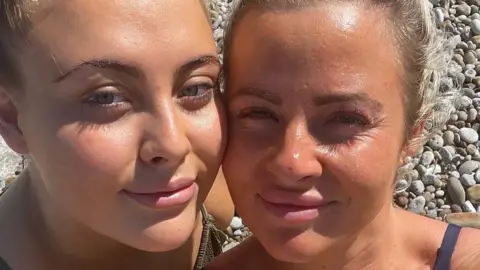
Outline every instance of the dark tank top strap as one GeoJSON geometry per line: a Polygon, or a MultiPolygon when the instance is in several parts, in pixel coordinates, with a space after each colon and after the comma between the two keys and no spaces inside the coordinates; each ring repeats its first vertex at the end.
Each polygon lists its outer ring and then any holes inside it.
{"type": "Polygon", "coordinates": [[[450,270],[451,261],[460,232],[461,228],[460,226],[453,224],[448,224],[447,228],[445,232],[443,240],[441,245],[437,252],[437,258],[433,270],[450,270]]]}

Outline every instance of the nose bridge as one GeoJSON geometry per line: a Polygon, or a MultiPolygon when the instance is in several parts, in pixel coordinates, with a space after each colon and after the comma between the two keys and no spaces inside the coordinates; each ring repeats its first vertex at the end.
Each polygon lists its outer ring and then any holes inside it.
{"type": "Polygon", "coordinates": [[[148,163],[177,163],[184,159],[188,153],[190,148],[190,144],[186,132],[185,126],[182,120],[181,112],[178,112],[173,102],[169,99],[163,99],[156,102],[154,107],[152,110],[149,122],[146,126],[146,138],[141,151],[141,156],[144,161],[148,163]]]}
{"type": "Polygon", "coordinates": [[[316,155],[316,150],[317,144],[314,138],[310,134],[307,122],[303,119],[293,119],[285,128],[284,135],[278,146],[274,159],[274,170],[280,174],[280,178],[300,180],[307,177],[313,177],[321,175],[322,169],[316,155]]]}

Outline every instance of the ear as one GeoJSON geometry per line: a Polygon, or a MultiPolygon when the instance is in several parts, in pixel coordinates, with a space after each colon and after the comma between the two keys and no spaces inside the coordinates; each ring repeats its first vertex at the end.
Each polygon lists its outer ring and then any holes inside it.
{"type": "Polygon", "coordinates": [[[29,151],[21,131],[18,124],[18,114],[17,107],[15,104],[13,96],[9,93],[7,91],[4,87],[0,85],[0,134],[9,147],[19,154],[26,155],[29,151]]]}
{"type": "Polygon", "coordinates": [[[406,143],[399,160],[400,166],[404,165],[406,163],[405,161],[407,157],[413,156],[416,154],[420,147],[423,147],[419,139],[425,127],[425,120],[419,123],[413,128],[412,133],[412,140],[404,142],[406,143]]]}

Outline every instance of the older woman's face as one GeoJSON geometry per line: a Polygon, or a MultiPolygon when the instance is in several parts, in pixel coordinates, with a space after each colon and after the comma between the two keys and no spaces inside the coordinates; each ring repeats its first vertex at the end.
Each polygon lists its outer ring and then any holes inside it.
{"type": "Polygon", "coordinates": [[[317,8],[280,12],[265,12],[251,11],[238,23],[233,40],[227,93],[230,128],[230,139],[224,169],[238,212],[270,253],[278,259],[290,261],[304,261],[337,243],[340,238],[350,238],[366,224],[374,220],[382,209],[389,209],[395,172],[402,154],[404,127],[403,88],[398,76],[394,47],[385,30],[384,18],[381,13],[358,6],[338,5],[324,5],[317,8]]]}

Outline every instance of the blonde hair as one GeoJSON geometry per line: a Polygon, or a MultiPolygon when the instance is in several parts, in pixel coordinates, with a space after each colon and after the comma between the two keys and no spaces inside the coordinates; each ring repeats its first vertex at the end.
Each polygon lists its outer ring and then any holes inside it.
{"type": "MultiPolygon", "coordinates": [[[[342,0],[334,2],[355,3],[361,3],[381,8],[381,10],[389,13],[386,17],[390,24],[391,34],[397,46],[398,63],[401,68],[399,76],[403,79],[405,87],[405,102],[409,109],[405,117],[406,134],[405,139],[406,143],[410,143],[418,145],[424,142],[447,122],[451,114],[455,109],[456,101],[459,97],[459,91],[448,83],[447,72],[447,65],[452,57],[454,47],[452,39],[448,39],[437,27],[432,12],[427,0],[342,0]],[[426,128],[419,134],[413,135],[412,130],[424,124],[426,128]]],[[[229,64],[229,56],[231,52],[232,38],[235,28],[248,11],[252,9],[271,10],[291,10],[310,7],[318,4],[332,2],[327,0],[234,0],[233,13],[228,24],[225,35],[224,61],[223,80],[228,80],[229,64]]]]}

